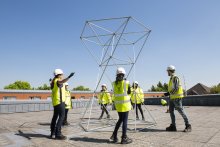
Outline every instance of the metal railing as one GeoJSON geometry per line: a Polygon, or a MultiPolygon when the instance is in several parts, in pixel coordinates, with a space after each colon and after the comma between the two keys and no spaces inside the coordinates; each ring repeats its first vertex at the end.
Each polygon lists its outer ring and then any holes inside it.
{"type": "MultiPolygon", "coordinates": [[[[49,111],[53,110],[53,106],[51,100],[25,100],[27,101],[21,100],[11,100],[7,101],[8,100],[4,101],[0,101],[0,114],[3,113],[17,113],[28,112],[45,111],[49,111]]],[[[72,100],[72,103],[73,109],[79,108],[83,108],[86,107],[89,102],[90,99],[74,99],[76,100],[72,100]]],[[[98,103],[95,103],[95,105],[98,105],[98,103]]]]}

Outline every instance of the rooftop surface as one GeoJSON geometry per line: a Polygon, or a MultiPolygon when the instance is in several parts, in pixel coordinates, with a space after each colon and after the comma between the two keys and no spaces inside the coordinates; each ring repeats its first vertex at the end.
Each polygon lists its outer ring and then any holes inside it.
{"type": "MultiPolygon", "coordinates": [[[[32,112],[26,113],[0,114],[0,146],[11,147],[20,147],[18,146],[27,147],[52,147],[63,147],[70,146],[79,147],[94,146],[98,147],[109,146],[107,147],[116,146],[123,146],[120,144],[113,144],[108,141],[113,131],[114,127],[108,127],[97,130],[86,132],[78,125],[83,114],[83,108],[70,110],[68,118],[71,125],[63,128],[62,129],[63,134],[67,136],[67,140],[60,141],[60,140],[49,139],[48,136],[50,133],[50,123],[53,112],[51,111],[32,112]]],[[[140,146],[159,147],[166,146],[171,147],[175,146],[200,147],[220,147],[220,107],[202,107],[198,106],[184,107],[192,125],[192,132],[186,133],[182,132],[185,126],[183,120],[180,115],[176,111],[177,126],[178,132],[167,132],[163,130],[170,124],[169,113],[166,113],[166,107],[158,106],[146,106],[144,113],[150,112],[153,116],[157,123],[155,126],[136,131],[132,130],[133,125],[129,125],[128,136],[133,139],[133,143],[128,145],[122,145],[125,146],[140,146]]],[[[99,118],[100,113],[98,107],[97,109],[98,113],[92,112],[93,117],[99,118]]],[[[136,125],[139,128],[148,127],[148,125],[142,125],[138,121],[136,125]]],[[[112,115],[117,118],[117,114],[113,113],[112,115]]],[[[118,137],[120,138],[122,132],[119,132],[118,137]]],[[[134,113],[130,112],[130,118],[134,113]]],[[[106,120],[105,117],[102,121],[106,120]]]]}

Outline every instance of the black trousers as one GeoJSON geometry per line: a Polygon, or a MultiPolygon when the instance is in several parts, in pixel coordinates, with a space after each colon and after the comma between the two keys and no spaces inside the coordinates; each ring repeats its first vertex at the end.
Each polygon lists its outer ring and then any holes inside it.
{"type": "Polygon", "coordinates": [[[128,117],[129,111],[125,112],[118,112],[119,118],[118,122],[117,122],[113,133],[114,137],[117,137],[117,134],[119,127],[120,129],[121,123],[123,123],[122,128],[122,138],[124,138],[128,135],[126,134],[127,132],[127,127],[128,117]]]}
{"type": "Polygon", "coordinates": [[[67,122],[68,112],[69,109],[65,109],[65,114],[64,121],[62,122],[67,122]]]}
{"type": "Polygon", "coordinates": [[[101,108],[102,110],[100,118],[102,118],[104,114],[104,112],[108,115],[109,115],[107,110],[106,107],[107,109],[107,104],[101,104],[101,108]]]}
{"type": "MultiPolygon", "coordinates": [[[[138,108],[142,116],[142,118],[144,118],[143,111],[141,105],[142,104],[136,104],[136,117],[139,118],[138,112],[138,108]]],[[[135,107],[135,103],[132,103],[133,107],[134,110],[135,107]]]]}
{"type": "Polygon", "coordinates": [[[61,104],[54,106],[54,110],[53,117],[52,119],[50,129],[51,127],[51,132],[54,132],[55,130],[55,136],[60,136],[61,134],[61,128],[65,115],[65,105],[66,104],[62,103],[61,104]]]}

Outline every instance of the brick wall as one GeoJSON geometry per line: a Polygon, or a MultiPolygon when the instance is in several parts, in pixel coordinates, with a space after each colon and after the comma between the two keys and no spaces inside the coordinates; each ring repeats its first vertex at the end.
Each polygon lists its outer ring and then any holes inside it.
{"type": "MultiPolygon", "coordinates": [[[[30,100],[36,98],[40,98],[42,100],[46,100],[51,97],[51,91],[47,91],[31,90],[4,90],[0,91],[0,100],[2,100],[7,97],[16,98],[16,100],[30,100]]],[[[93,96],[93,92],[89,92],[81,91],[83,92],[77,91],[72,91],[71,93],[71,97],[75,99],[79,99],[82,98],[87,99],[93,96]]],[[[151,97],[152,98],[162,97],[163,96],[163,92],[145,92],[144,94],[145,98],[151,97]]],[[[95,95],[96,97],[96,94],[95,95]]]]}

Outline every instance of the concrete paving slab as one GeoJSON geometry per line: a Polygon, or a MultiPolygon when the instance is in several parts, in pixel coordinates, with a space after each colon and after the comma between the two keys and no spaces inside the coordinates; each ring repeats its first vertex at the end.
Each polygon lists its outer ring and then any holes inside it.
{"type": "Polygon", "coordinates": [[[214,136],[209,142],[211,144],[218,144],[220,147],[220,137],[218,137],[214,136]]]}
{"type": "Polygon", "coordinates": [[[174,140],[165,146],[170,147],[202,147],[206,144],[204,143],[197,142],[191,141],[177,140],[174,140]]]}
{"type": "Polygon", "coordinates": [[[217,144],[208,144],[210,143],[206,144],[205,143],[204,147],[219,147],[219,145],[217,144]]]}
{"type": "MultiPolygon", "coordinates": [[[[50,146],[57,147],[67,147],[65,146],[82,147],[90,146],[101,147],[105,146],[108,147],[122,146],[120,143],[115,144],[109,143],[109,139],[113,131],[114,126],[88,132],[85,132],[79,125],[80,119],[82,116],[84,109],[75,109],[69,111],[68,120],[71,125],[62,128],[63,134],[67,136],[68,140],[61,141],[48,138],[50,133],[50,123],[53,113],[52,111],[30,112],[26,113],[22,113],[0,114],[0,146],[7,147],[46,147],[50,146]]],[[[125,146],[130,147],[138,146],[139,147],[145,146],[150,147],[172,147],[176,146],[191,147],[198,147],[202,146],[207,147],[215,147],[220,146],[220,107],[201,107],[195,106],[185,108],[192,124],[193,131],[189,133],[182,132],[184,127],[184,122],[181,116],[176,112],[176,121],[178,132],[166,132],[165,129],[170,123],[170,118],[169,113],[165,113],[166,111],[165,107],[157,106],[147,106],[149,110],[157,122],[157,125],[149,128],[142,128],[148,126],[138,125],[138,123],[136,128],[143,129],[134,133],[133,129],[134,125],[129,125],[128,136],[133,139],[133,143],[125,146]]],[[[97,107],[97,112],[94,112],[92,117],[99,117],[100,113],[97,107]]],[[[120,127],[118,136],[120,142],[121,130],[120,127]]],[[[113,117],[117,119],[117,113],[113,112],[113,117]]],[[[135,117],[130,115],[130,118],[135,117]]],[[[133,115],[133,113],[129,114],[133,115]]]]}

